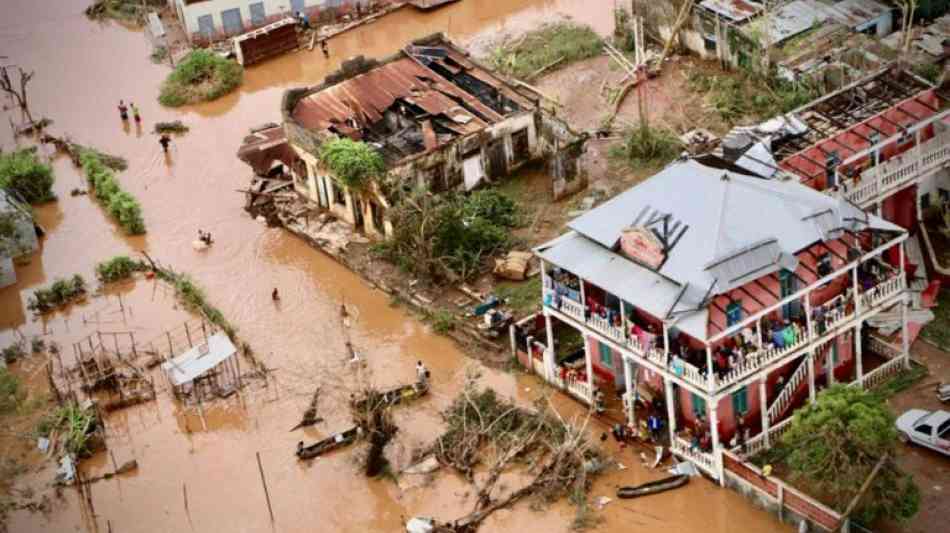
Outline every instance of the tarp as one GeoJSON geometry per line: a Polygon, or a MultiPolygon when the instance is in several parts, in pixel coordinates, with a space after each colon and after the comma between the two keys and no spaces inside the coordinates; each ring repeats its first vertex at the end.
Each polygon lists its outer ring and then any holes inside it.
{"type": "Polygon", "coordinates": [[[198,345],[162,365],[163,369],[174,386],[179,386],[200,377],[236,353],[236,349],[225,333],[218,333],[208,337],[208,343],[198,345]]]}

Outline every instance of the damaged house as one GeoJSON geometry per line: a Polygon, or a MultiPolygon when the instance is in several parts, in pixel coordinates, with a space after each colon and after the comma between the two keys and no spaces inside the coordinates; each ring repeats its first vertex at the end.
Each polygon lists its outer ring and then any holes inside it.
{"type": "Polygon", "coordinates": [[[344,63],[341,71],[329,75],[322,85],[285,92],[282,109],[286,139],[298,159],[289,165],[296,192],[373,238],[389,236],[393,230],[386,213],[401,194],[419,187],[433,193],[455,190],[469,190],[498,180],[532,161],[546,160],[552,180],[552,194],[556,200],[587,186],[577,167],[587,137],[573,132],[565,123],[541,108],[538,95],[516,88],[470,58],[440,34],[417,41],[395,55],[379,61],[358,57],[344,63]],[[386,175],[358,191],[349,189],[322,164],[318,156],[321,144],[339,137],[367,143],[384,156],[386,175]]]}

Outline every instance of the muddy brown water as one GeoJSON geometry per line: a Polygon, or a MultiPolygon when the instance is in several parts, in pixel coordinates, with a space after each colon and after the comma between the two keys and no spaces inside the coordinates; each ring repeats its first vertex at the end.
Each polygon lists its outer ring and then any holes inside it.
{"type": "MultiPolygon", "coordinates": [[[[344,58],[356,54],[379,56],[393,53],[406,41],[437,31],[482,46],[502,33],[515,33],[548,18],[567,14],[605,34],[612,29],[611,1],[463,1],[426,15],[407,9],[331,40],[329,62],[316,53],[295,53],[248,70],[241,90],[214,103],[174,110],[160,108],[156,91],[167,70],[148,61],[150,49],[144,34],[112,23],[95,24],[82,17],[85,0],[6,0],[0,22],[0,57],[37,72],[30,90],[33,113],[54,119],[53,132],[128,158],[131,167],[118,178],[142,203],[149,234],[138,238],[125,238],[91,197],[70,197],[69,191],[84,184],[81,176],[65,157],[53,157],[60,201],[35,210],[48,235],[30,264],[18,268],[19,284],[0,291],[0,346],[21,335],[42,335],[66,345],[96,330],[136,330],[144,339],[187,318],[160,284],[143,280],[39,321],[24,309],[30,291],[59,277],[81,273],[91,280],[94,263],[105,258],[142,251],[195,277],[273,371],[269,387],[254,382],[243,395],[205,408],[203,416],[175,404],[165,392],[153,404],[132,408],[109,417],[110,447],[119,463],[134,458],[140,463],[137,472],[92,485],[93,511],[81,505],[75,489],[64,490],[47,515],[16,511],[8,519],[12,532],[114,531],[118,533],[164,531],[399,531],[404,517],[422,514],[450,520],[471,510],[470,487],[447,473],[426,484],[419,480],[369,481],[358,475],[346,450],[302,465],[291,453],[298,439],[313,441],[347,425],[343,410],[322,413],[328,421],[303,433],[288,433],[307,403],[313,373],[339,363],[345,355],[338,310],[343,300],[354,314],[350,336],[382,386],[411,381],[415,361],[422,358],[432,370],[435,385],[432,397],[396,414],[403,431],[393,453],[401,458],[439,432],[438,411],[449,403],[469,362],[449,340],[439,337],[339,265],[292,236],[253,221],[242,211],[243,197],[234,190],[245,186],[250,170],[233,155],[248,128],[279,119],[279,101],[285,88],[317,83],[344,58]],[[156,120],[184,120],[192,132],[176,139],[167,158],[149,128],[156,120]],[[120,97],[140,106],[145,127],[123,127],[115,109],[120,97]],[[190,247],[199,228],[212,232],[217,243],[208,252],[197,253],[190,247]],[[261,457],[276,518],[270,523],[255,454],[261,457]],[[268,296],[278,286],[283,300],[275,306],[268,296]]],[[[698,479],[687,489],[643,500],[608,504],[598,531],[774,531],[784,527],[737,495],[698,479]]],[[[483,531],[565,531],[574,511],[562,502],[537,513],[526,505],[499,512],[484,525],[483,531]]],[[[527,403],[543,389],[534,378],[482,369],[483,383],[527,403]]],[[[609,474],[595,486],[594,496],[612,495],[617,485],[656,479],[628,450],[621,459],[629,468],[609,474]]],[[[53,472],[47,467],[21,477],[16,485],[46,491],[53,472]]],[[[112,458],[101,453],[83,465],[88,475],[110,471],[112,458]]],[[[577,403],[559,397],[555,403],[564,413],[582,414],[577,403]]],[[[5,112],[0,140],[5,149],[12,147],[5,112]]],[[[36,377],[36,363],[25,362],[16,371],[36,377]]],[[[39,464],[34,454],[16,455],[30,464],[39,464]]],[[[3,441],[3,453],[22,453],[3,441]]]]}

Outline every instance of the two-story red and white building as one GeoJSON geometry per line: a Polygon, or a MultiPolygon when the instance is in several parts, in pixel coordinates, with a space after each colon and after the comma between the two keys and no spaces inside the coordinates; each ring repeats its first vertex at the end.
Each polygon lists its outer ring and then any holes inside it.
{"type": "Polygon", "coordinates": [[[672,449],[712,476],[723,480],[722,449],[744,442],[749,451],[763,450],[786,428],[793,410],[814,398],[818,390],[838,382],[872,386],[909,364],[903,264],[906,229],[857,207],[840,195],[825,194],[785,174],[767,179],[717,156],[676,161],[658,174],[569,223],[569,232],[535,249],[543,265],[543,332],[527,340],[533,366],[545,379],[590,404],[597,388],[610,398],[620,392],[624,417],[632,423],[651,414],[664,417],[672,449]],[[881,312],[897,312],[903,319],[899,340],[888,340],[866,324],[881,312]]]}

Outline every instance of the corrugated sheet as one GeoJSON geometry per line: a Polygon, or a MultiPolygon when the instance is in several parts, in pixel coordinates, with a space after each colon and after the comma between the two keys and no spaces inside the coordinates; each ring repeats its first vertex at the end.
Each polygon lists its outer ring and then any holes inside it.
{"type": "Polygon", "coordinates": [[[700,5],[705,8],[726,18],[737,23],[748,19],[757,13],[762,9],[760,5],[742,0],[704,0],[700,5]]]}
{"type": "Polygon", "coordinates": [[[745,284],[758,278],[786,268],[793,271],[797,268],[797,260],[794,255],[784,253],[775,238],[771,238],[748,245],[736,250],[728,252],[707,265],[705,269],[716,280],[715,293],[723,293],[745,284]]]}
{"type": "Polygon", "coordinates": [[[223,362],[236,353],[236,349],[225,333],[218,333],[208,338],[208,343],[197,346],[167,362],[163,363],[162,367],[173,385],[178,386],[188,383],[200,377],[223,362]]]}

